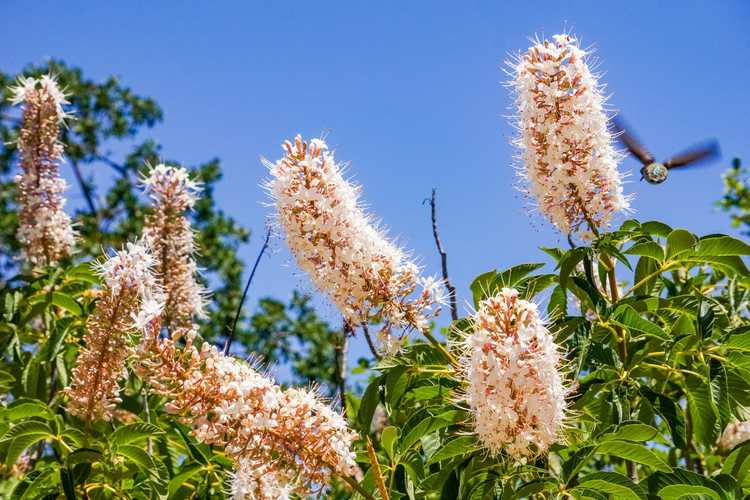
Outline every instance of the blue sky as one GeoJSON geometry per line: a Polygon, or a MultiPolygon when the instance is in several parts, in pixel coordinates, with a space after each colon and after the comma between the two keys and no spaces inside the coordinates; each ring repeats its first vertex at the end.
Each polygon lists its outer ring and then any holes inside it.
{"type": "MultiPolygon", "coordinates": [[[[659,187],[639,183],[635,174],[625,189],[635,194],[636,218],[657,218],[699,233],[732,232],[727,219],[711,205],[722,193],[721,173],[734,155],[750,160],[748,86],[750,82],[750,3],[742,2],[438,2],[30,2],[5,0],[0,7],[0,70],[10,72],[50,57],[61,58],[99,79],[115,73],[138,93],[156,98],[165,111],[165,121],[149,133],[164,145],[164,155],[191,164],[219,156],[226,174],[216,193],[222,208],[257,233],[242,253],[249,263],[260,246],[262,225],[268,213],[259,184],[267,174],[258,157],[278,158],[281,141],[299,132],[307,137],[325,132],[339,159],[351,162],[349,173],[364,186],[364,200],[407,248],[411,248],[431,274],[439,271],[426,208],[420,204],[434,186],[438,189],[440,227],[461,304],[467,303],[470,279],[486,270],[544,258],[537,246],[564,245],[564,240],[539,218],[530,219],[516,190],[508,141],[513,133],[505,118],[510,101],[502,68],[506,55],[526,48],[532,35],[551,35],[571,27],[586,45],[594,44],[612,101],[659,159],[707,137],[718,137],[724,154],[723,164],[681,172],[659,187]]],[[[310,287],[297,273],[281,240],[276,241],[274,254],[261,265],[253,290],[254,299],[260,294],[288,297],[294,287],[310,287]]],[[[635,160],[627,159],[623,171],[636,171],[635,160]]],[[[324,308],[330,318],[337,318],[330,307],[324,308]]],[[[74,204],[81,197],[71,188],[74,204]]]]}

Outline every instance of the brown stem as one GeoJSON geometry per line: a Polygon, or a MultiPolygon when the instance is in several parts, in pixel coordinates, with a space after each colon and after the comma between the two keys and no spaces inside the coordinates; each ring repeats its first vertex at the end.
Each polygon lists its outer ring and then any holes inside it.
{"type": "Polygon", "coordinates": [[[98,224],[98,213],[94,203],[93,196],[91,192],[90,187],[83,178],[79,168],[78,163],[74,161],[71,164],[76,180],[80,187],[89,208],[90,213],[94,218],[98,224]]]}
{"type": "Polygon", "coordinates": [[[345,319],[343,323],[342,336],[339,343],[335,347],[335,377],[338,385],[338,389],[341,407],[342,415],[346,416],[346,373],[348,342],[348,338],[354,334],[353,329],[350,323],[345,319]]]}
{"type": "Polygon", "coordinates": [[[379,361],[383,358],[379,353],[371,337],[369,332],[369,328],[366,322],[363,322],[361,325],[366,341],[371,352],[376,360],[379,361]]]}
{"type": "Polygon", "coordinates": [[[244,302],[247,296],[249,288],[251,284],[262,257],[267,248],[268,248],[271,235],[271,228],[269,224],[267,228],[264,242],[254,264],[244,290],[234,318],[230,334],[226,341],[222,352],[226,355],[229,351],[235,336],[237,324],[239,320],[244,302]]]}
{"type": "Polygon", "coordinates": [[[442,245],[439,235],[436,217],[436,189],[433,187],[431,198],[424,201],[429,201],[431,209],[431,218],[433,235],[441,260],[441,266],[444,285],[448,293],[452,321],[458,321],[458,315],[456,289],[452,284],[449,278],[447,263],[447,254],[442,245]]]}

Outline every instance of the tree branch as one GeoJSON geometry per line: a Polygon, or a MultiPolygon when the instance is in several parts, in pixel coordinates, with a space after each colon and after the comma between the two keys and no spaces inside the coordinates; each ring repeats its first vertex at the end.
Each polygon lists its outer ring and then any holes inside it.
{"type": "Polygon", "coordinates": [[[264,243],[256,259],[245,287],[243,293],[242,297],[237,309],[229,336],[225,343],[223,350],[224,354],[228,354],[235,336],[237,324],[241,315],[242,308],[248,293],[251,284],[261,259],[264,253],[268,247],[272,231],[270,225],[267,228],[264,243]]]}
{"type": "Polygon", "coordinates": [[[80,187],[89,208],[91,214],[98,222],[98,215],[97,210],[94,203],[93,196],[91,192],[90,187],[83,178],[79,167],[77,162],[73,161],[71,164],[77,181],[80,187]]]}
{"type": "Polygon", "coordinates": [[[379,353],[370,335],[368,326],[366,322],[363,322],[361,325],[364,335],[371,352],[377,361],[381,361],[382,357],[379,353]]]}
{"type": "Polygon", "coordinates": [[[458,320],[458,314],[456,293],[456,289],[452,284],[449,278],[447,263],[447,254],[442,245],[439,235],[436,217],[436,189],[433,187],[431,198],[424,201],[429,201],[431,209],[431,218],[433,235],[441,260],[441,265],[443,282],[448,294],[452,321],[458,320]]]}
{"type": "Polygon", "coordinates": [[[342,411],[342,415],[346,416],[346,379],[347,361],[348,341],[349,337],[354,335],[353,329],[349,321],[343,320],[342,337],[335,347],[335,353],[336,357],[335,362],[336,384],[337,382],[341,407],[342,411]]]}

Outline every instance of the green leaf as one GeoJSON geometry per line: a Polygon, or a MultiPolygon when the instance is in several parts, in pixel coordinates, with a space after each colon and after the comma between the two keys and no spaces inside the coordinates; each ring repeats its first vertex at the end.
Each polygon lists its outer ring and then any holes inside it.
{"type": "Polygon", "coordinates": [[[376,378],[368,386],[361,400],[359,409],[357,419],[361,428],[364,432],[369,433],[374,413],[376,408],[380,401],[380,390],[381,378],[376,378]]]}
{"type": "Polygon", "coordinates": [[[413,445],[418,442],[421,437],[425,435],[454,424],[464,413],[457,410],[450,410],[435,416],[429,416],[425,418],[410,430],[400,443],[400,449],[401,453],[405,453],[413,445]]]}
{"type": "Polygon", "coordinates": [[[481,301],[488,297],[491,292],[492,287],[492,283],[498,273],[494,270],[478,275],[472,282],[470,286],[472,293],[474,307],[478,308],[481,301]]]}
{"type": "Polygon", "coordinates": [[[15,377],[10,373],[6,371],[0,370],[0,390],[5,390],[10,389],[15,381],[15,377]]]}
{"type": "Polygon", "coordinates": [[[139,422],[118,427],[112,434],[109,439],[113,446],[119,446],[124,445],[164,434],[164,431],[155,425],[143,422],[139,422]]]}
{"type": "Polygon", "coordinates": [[[661,394],[659,394],[646,387],[641,387],[641,392],[646,399],[650,402],[655,412],[659,414],[667,424],[670,430],[670,435],[675,446],[683,449],[686,445],[686,434],[684,413],[681,407],[676,404],[673,400],[661,394]]]}
{"type": "Polygon", "coordinates": [[[76,496],[72,479],[70,472],[67,468],[60,468],[60,477],[61,483],[63,487],[63,491],[67,500],[76,500],[76,496]]]}
{"type": "Polygon", "coordinates": [[[402,396],[408,387],[409,377],[406,367],[402,365],[397,365],[386,374],[385,381],[385,400],[391,408],[397,408],[402,396]]]}
{"type": "Polygon", "coordinates": [[[6,419],[10,421],[13,421],[35,417],[40,417],[49,420],[53,418],[53,415],[48,405],[40,400],[28,398],[19,398],[19,399],[10,404],[7,409],[3,412],[6,419]]]}
{"type": "Polygon", "coordinates": [[[658,495],[661,500],[675,500],[689,498],[702,498],[709,497],[715,500],[721,500],[721,496],[709,488],[704,486],[701,486],[682,484],[670,485],[659,490],[658,495]]]}
{"type": "Polygon", "coordinates": [[[535,276],[525,279],[515,286],[519,293],[519,296],[525,300],[530,300],[544,290],[553,285],[557,282],[558,278],[557,274],[544,274],[535,276]]]}
{"type": "Polygon", "coordinates": [[[697,241],[694,235],[688,231],[683,229],[675,229],[667,236],[666,255],[667,259],[673,259],[674,257],[687,252],[692,252],[696,245],[697,241]]]}
{"type": "Polygon", "coordinates": [[[659,269],[659,264],[654,259],[647,257],[642,257],[637,261],[634,278],[633,290],[642,295],[649,294],[651,290],[656,282],[658,275],[656,274],[659,269]]]}
{"type": "Polygon", "coordinates": [[[750,255],[750,245],[738,239],[733,238],[729,236],[720,235],[707,237],[701,239],[696,253],[699,256],[735,256],[750,255]]]}
{"type": "Polygon", "coordinates": [[[643,256],[651,258],[661,264],[664,260],[665,257],[663,248],[658,243],[651,241],[637,243],[624,252],[626,254],[643,256]]]}
{"type": "Polygon", "coordinates": [[[10,468],[24,452],[26,450],[33,445],[50,437],[49,433],[40,433],[26,433],[13,438],[8,447],[5,462],[6,467],[10,468]]]}
{"type": "Polygon", "coordinates": [[[728,339],[723,345],[726,349],[741,351],[746,352],[750,352],[750,332],[746,333],[731,335],[728,339]]]}
{"type": "Polygon", "coordinates": [[[628,423],[623,425],[618,429],[615,432],[607,434],[602,437],[602,440],[620,440],[641,442],[645,442],[654,439],[658,434],[658,430],[651,426],[643,423],[628,423]]]}
{"type": "Polygon", "coordinates": [[[204,466],[197,464],[190,464],[181,472],[173,477],[170,481],[168,485],[169,498],[172,498],[181,487],[197,474],[198,474],[204,471],[204,466]]]}
{"type": "Polygon", "coordinates": [[[687,408],[692,420],[693,432],[696,441],[705,446],[711,446],[715,441],[717,437],[719,429],[719,414],[717,405],[714,399],[714,395],[710,385],[707,381],[694,375],[685,374],[686,388],[686,394],[688,403],[687,408]]]}
{"type": "MultiPolygon", "coordinates": [[[[704,487],[712,491],[717,494],[720,500],[728,500],[728,497],[718,482],[709,478],[681,468],[676,468],[670,473],[656,472],[647,478],[649,491],[657,492],[661,493],[666,487],[674,485],[683,488],[683,491],[687,491],[688,486],[704,487]]],[[[667,495],[676,490],[667,490],[667,495]]],[[[680,498],[672,496],[668,498],[680,498]]]]}
{"type": "Polygon", "coordinates": [[[148,475],[153,480],[161,485],[166,482],[161,478],[159,468],[156,462],[150,457],[146,451],[139,447],[131,445],[122,445],[117,450],[117,454],[127,458],[133,463],[142,471],[148,475]]]}
{"type": "Polygon", "coordinates": [[[588,248],[578,247],[567,252],[559,264],[560,269],[559,282],[560,286],[567,289],[569,276],[574,272],[579,262],[581,262],[589,253],[588,248]]]}
{"type": "Polygon", "coordinates": [[[182,427],[178,425],[176,429],[180,435],[188,450],[190,457],[204,465],[208,465],[209,461],[208,458],[199,447],[194,444],[191,438],[188,434],[182,427]]]}
{"type": "Polygon", "coordinates": [[[511,267],[501,272],[498,272],[492,283],[493,288],[491,291],[492,295],[498,290],[502,288],[513,288],[524,278],[536,270],[539,269],[545,265],[544,263],[527,263],[511,267]]]}
{"type": "MultiPolygon", "coordinates": [[[[664,340],[668,340],[669,336],[656,324],[642,317],[633,307],[628,304],[622,304],[615,310],[610,319],[615,323],[626,328],[632,332],[647,336],[658,338],[664,340]]],[[[632,336],[637,339],[638,335],[632,336]]]]}
{"type": "Polygon", "coordinates": [[[395,448],[395,444],[398,438],[399,433],[397,428],[393,426],[387,426],[382,430],[380,441],[382,446],[389,458],[393,461],[395,461],[395,454],[394,452],[395,448]]]}
{"type": "Polygon", "coordinates": [[[722,474],[726,474],[735,478],[739,484],[743,484],[750,470],[750,442],[745,442],[745,443],[737,447],[728,455],[723,464],[721,470],[722,474]]]}
{"type": "Polygon", "coordinates": [[[599,492],[606,493],[619,500],[646,500],[646,494],[640,486],[634,483],[624,475],[612,472],[597,472],[580,479],[578,486],[572,490],[579,492],[586,489],[590,489],[599,492]]]}
{"type": "Polygon", "coordinates": [[[658,471],[668,472],[672,470],[665,462],[645,446],[641,444],[618,440],[610,440],[602,443],[597,447],[597,453],[615,456],[627,460],[646,465],[658,471]]]}
{"type": "Polygon", "coordinates": [[[458,456],[464,456],[474,452],[479,449],[479,447],[474,436],[460,436],[450,441],[436,451],[428,460],[427,465],[440,462],[444,460],[458,456]]]}
{"type": "Polygon", "coordinates": [[[52,292],[52,303],[57,306],[69,312],[75,316],[80,316],[82,313],[82,309],[80,305],[71,297],[65,294],[58,292],[52,292]]]}
{"type": "Polygon", "coordinates": [[[654,235],[663,237],[667,237],[672,231],[671,227],[661,222],[657,221],[648,221],[641,224],[641,229],[645,232],[650,235],[654,235]]]}
{"type": "Polygon", "coordinates": [[[20,436],[34,434],[52,434],[52,430],[47,423],[36,421],[26,421],[17,424],[10,428],[0,439],[0,441],[9,441],[20,436]]]}
{"type": "Polygon", "coordinates": [[[80,448],[71,453],[66,460],[67,466],[71,468],[79,464],[86,463],[92,464],[103,460],[103,454],[98,450],[87,448],[80,448]]]}

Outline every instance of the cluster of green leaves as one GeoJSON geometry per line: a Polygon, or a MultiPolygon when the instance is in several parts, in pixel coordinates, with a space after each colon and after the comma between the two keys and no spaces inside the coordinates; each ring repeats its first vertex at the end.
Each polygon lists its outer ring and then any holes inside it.
{"type": "MultiPolygon", "coordinates": [[[[750,245],[728,236],[711,235],[700,238],[683,229],[673,229],[661,223],[628,220],[617,231],[599,236],[591,245],[568,249],[543,249],[556,261],[555,273],[537,274],[544,264],[527,264],[482,274],[471,284],[475,304],[505,286],[517,288],[523,298],[533,300],[546,289],[551,329],[566,355],[566,375],[572,385],[570,419],[563,444],[556,445],[547,456],[519,466],[507,457],[490,458],[471,434],[471,416],[460,406],[461,388],[448,359],[430,344],[414,344],[401,355],[377,366],[378,376],[370,382],[357,409],[361,432],[381,435],[377,447],[377,468],[365,453],[359,459],[368,470],[364,483],[370,491],[377,491],[380,477],[391,498],[594,498],[696,498],[739,499],[750,493],[750,442],[731,450],[721,450],[716,443],[724,428],[750,406],[750,328],[747,314],[750,274],[742,259],[750,254],[750,245]],[[385,406],[389,425],[382,430],[369,428],[376,406],[385,406]],[[608,279],[616,267],[628,287],[613,294],[608,279]]],[[[465,318],[454,322],[447,336],[460,335],[472,326],[465,318]]]]}
{"type": "Polygon", "coordinates": [[[163,400],[151,394],[146,402],[144,389],[137,378],[131,376],[124,389],[120,423],[115,424],[101,422],[89,426],[65,413],[62,389],[68,385],[87,317],[95,305],[92,286],[98,284],[98,279],[86,263],[65,269],[61,268],[36,277],[23,276],[14,281],[23,283],[1,294],[0,348],[6,354],[0,366],[0,389],[5,394],[6,403],[0,411],[0,497],[23,499],[54,498],[155,498],[167,496],[171,498],[210,497],[223,494],[226,471],[231,469],[231,462],[220,452],[195,442],[184,427],[163,411],[163,400]]]}
{"type": "Polygon", "coordinates": [[[724,192],[723,197],[716,203],[719,207],[730,215],[733,227],[742,227],[744,234],[750,234],[750,188],[747,169],[742,167],[741,162],[739,158],[735,158],[730,169],[723,174],[724,186],[724,192]]]}

